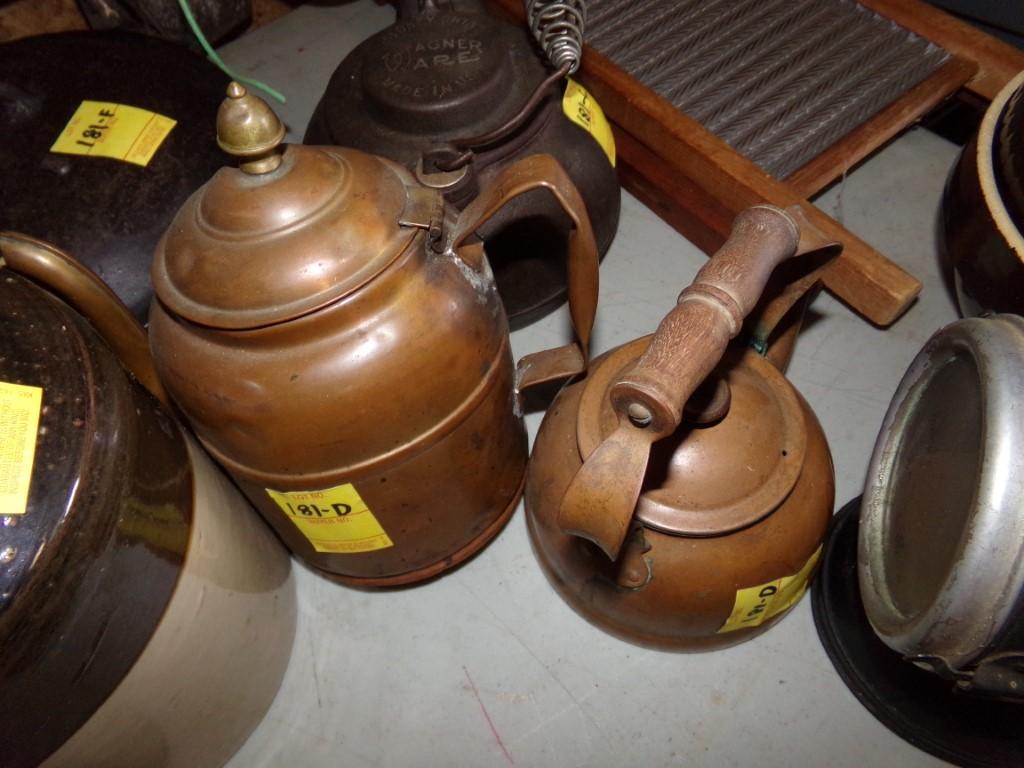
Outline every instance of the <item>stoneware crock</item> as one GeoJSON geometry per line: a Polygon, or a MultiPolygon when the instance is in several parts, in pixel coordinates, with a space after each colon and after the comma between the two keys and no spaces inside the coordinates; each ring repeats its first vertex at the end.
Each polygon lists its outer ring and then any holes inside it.
{"type": "Polygon", "coordinates": [[[0,740],[3,766],[66,766],[214,768],[228,761],[263,717],[277,691],[290,655],[296,616],[295,592],[288,554],[239,493],[142,384],[162,394],[149,361],[145,334],[129,312],[95,276],[51,246],[14,233],[0,233],[0,634],[0,740]],[[65,297],[96,323],[92,325],[61,299],[65,297]]]}
{"type": "Polygon", "coordinates": [[[106,282],[141,322],[147,317],[152,294],[150,266],[155,246],[180,205],[223,163],[223,156],[208,128],[209,114],[216,109],[229,79],[204,57],[179,45],[136,33],[84,31],[34,36],[0,44],[0,166],[5,176],[0,186],[0,229],[17,231],[46,241],[73,255],[106,282]]]}
{"type": "Polygon", "coordinates": [[[969,317],[994,312],[1024,313],[1024,138],[1024,76],[1023,72],[1005,86],[988,107],[978,131],[962,152],[945,188],[941,212],[944,251],[943,256],[952,275],[961,314],[969,317]]]}

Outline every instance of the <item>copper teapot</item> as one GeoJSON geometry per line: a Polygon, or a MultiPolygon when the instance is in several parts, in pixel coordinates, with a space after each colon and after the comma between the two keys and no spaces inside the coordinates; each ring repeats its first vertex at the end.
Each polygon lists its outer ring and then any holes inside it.
{"type": "Polygon", "coordinates": [[[150,319],[150,341],[160,379],[205,446],[230,473],[295,554],[326,573],[363,586],[398,585],[431,578],[483,548],[511,516],[521,492],[527,458],[526,434],[518,407],[518,388],[584,370],[596,302],[597,253],[585,206],[572,183],[552,157],[534,155],[507,168],[460,213],[445,205],[441,192],[422,185],[403,167],[386,159],[343,148],[279,146],[284,129],[267,105],[233,83],[217,117],[220,146],[243,159],[239,168],[223,168],[183,206],[157,249],[152,270],[156,297],[150,319]],[[574,223],[568,242],[569,295],[578,342],[528,356],[513,370],[507,321],[481,244],[469,240],[505,203],[530,190],[547,190],[574,223]]]}
{"type": "Polygon", "coordinates": [[[676,650],[720,648],[755,636],[776,622],[803,595],[832,510],[834,477],[829,450],[815,415],[773,362],[749,347],[726,350],[728,341],[739,333],[777,263],[796,254],[818,249],[817,266],[757,312],[755,339],[762,350],[801,305],[798,299],[816,281],[823,259],[838,252],[786,211],[759,205],[739,214],[728,242],[700,272],[652,337],[638,338],[595,359],[586,378],[564,389],[549,409],[539,431],[531,461],[525,497],[529,532],[538,558],[554,587],[573,608],[603,629],[640,644],[676,650]]]}
{"type": "MultiPolygon", "coordinates": [[[[562,3],[544,13],[530,2],[527,9],[544,49],[533,42],[528,29],[491,15],[479,0],[410,0],[399,3],[397,22],[357,46],[336,68],[311,118],[304,139],[305,144],[342,145],[381,155],[404,165],[423,183],[441,190],[449,203],[461,209],[506,166],[530,154],[554,155],[580,191],[593,225],[599,253],[605,254],[616,232],[620,208],[620,190],[614,167],[615,150],[610,128],[593,96],[567,77],[580,62],[583,13],[580,2],[562,3]]],[[[513,329],[531,322],[566,300],[566,280],[563,252],[572,223],[549,196],[537,191],[520,196],[481,228],[501,296],[513,329]]]]}

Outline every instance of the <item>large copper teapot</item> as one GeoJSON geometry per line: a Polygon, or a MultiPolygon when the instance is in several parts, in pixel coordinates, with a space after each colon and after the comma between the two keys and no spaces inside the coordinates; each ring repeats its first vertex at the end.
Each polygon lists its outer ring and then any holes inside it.
{"type": "Polygon", "coordinates": [[[511,516],[520,494],[527,460],[526,436],[517,404],[517,387],[583,371],[596,302],[597,254],[585,207],[572,184],[553,158],[537,155],[509,167],[459,214],[445,206],[440,191],[420,185],[406,169],[386,159],[343,148],[279,147],[284,129],[266,104],[233,84],[217,118],[220,144],[243,159],[239,168],[224,168],[184,205],[157,250],[153,272],[155,296],[149,335],[159,376],[205,446],[223,464],[292,550],[314,567],[362,585],[396,585],[428,578],[467,558],[491,539],[511,516]],[[470,243],[473,233],[509,200],[534,188],[550,191],[575,224],[569,239],[569,294],[579,343],[529,356],[513,371],[507,323],[481,243],[470,243]]]}
{"type": "MultiPolygon", "coordinates": [[[[578,612],[601,628],[635,642],[665,649],[710,649],[743,641],[767,629],[801,597],[813,569],[833,506],[833,471],[827,443],[813,412],[770,359],[749,348],[725,349],[755,305],[774,267],[785,258],[820,246],[786,211],[761,205],[739,214],[729,241],[700,272],[652,337],[636,339],[595,359],[586,378],[564,389],[546,414],[533,450],[525,497],[530,535],[537,555],[552,584],[578,612]]],[[[796,299],[818,275],[813,270],[762,307],[754,336],[762,350],[775,335],[776,319],[789,318],[801,305],[796,299]]]]}
{"type": "MultiPolygon", "coordinates": [[[[580,2],[563,3],[542,13],[527,6],[544,51],[532,40],[528,28],[491,15],[480,0],[409,0],[398,4],[397,22],[358,45],[337,67],[308,124],[305,144],[342,145],[378,154],[405,165],[423,183],[441,190],[449,203],[461,209],[506,166],[528,155],[544,153],[555,157],[580,191],[592,222],[599,253],[604,255],[615,236],[620,212],[620,190],[614,167],[614,140],[599,105],[579,84],[566,77],[580,62],[583,8],[580,2]]],[[[519,197],[481,228],[502,300],[514,329],[529,323],[566,300],[564,242],[573,224],[551,197],[536,191],[519,197]]]]}

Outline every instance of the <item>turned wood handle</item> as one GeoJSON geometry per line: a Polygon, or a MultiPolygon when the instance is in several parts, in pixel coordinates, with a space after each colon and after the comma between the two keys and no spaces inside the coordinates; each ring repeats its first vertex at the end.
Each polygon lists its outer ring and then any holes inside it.
{"type": "Polygon", "coordinates": [[[796,254],[800,236],[799,226],[787,212],[773,206],[763,205],[746,209],[737,215],[729,238],[697,275],[692,284],[681,293],[677,306],[662,320],[648,348],[640,358],[617,378],[610,390],[611,403],[618,414],[662,437],[670,433],[680,424],[684,403],[720,360],[729,341],[740,332],[745,317],[755,306],[774,268],[781,262],[796,254]]]}

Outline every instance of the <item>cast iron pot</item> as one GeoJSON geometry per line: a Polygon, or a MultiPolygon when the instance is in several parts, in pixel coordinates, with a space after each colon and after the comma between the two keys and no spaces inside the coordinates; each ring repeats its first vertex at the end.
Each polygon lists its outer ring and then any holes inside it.
{"type": "MultiPolygon", "coordinates": [[[[423,183],[442,191],[447,201],[460,210],[511,163],[532,154],[546,153],[556,158],[580,192],[593,225],[599,256],[605,254],[616,232],[620,208],[620,190],[614,169],[614,142],[598,105],[580,86],[565,79],[567,69],[551,70],[526,29],[491,16],[477,0],[448,3],[401,2],[396,23],[362,43],[339,64],[312,116],[304,140],[306,144],[342,145],[384,156],[406,166],[423,183]]],[[[563,253],[573,222],[547,194],[536,192],[523,195],[477,230],[486,245],[498,288],[513,329],[532,322],[565,301],[567,281],[563,253]]]]}

